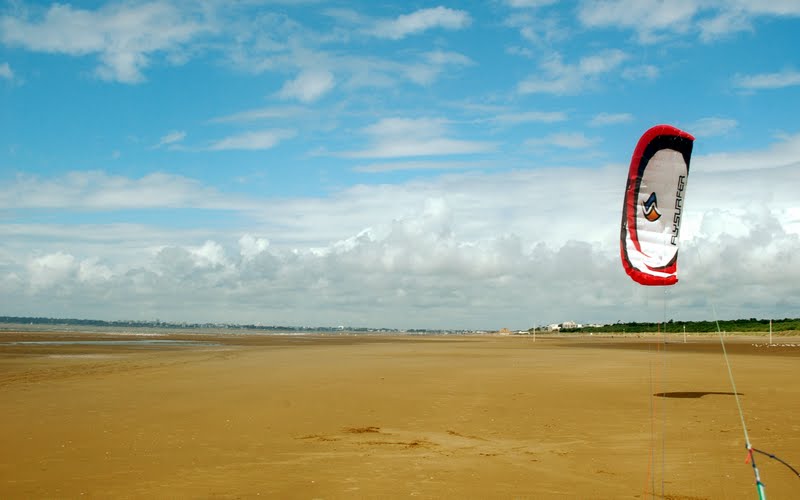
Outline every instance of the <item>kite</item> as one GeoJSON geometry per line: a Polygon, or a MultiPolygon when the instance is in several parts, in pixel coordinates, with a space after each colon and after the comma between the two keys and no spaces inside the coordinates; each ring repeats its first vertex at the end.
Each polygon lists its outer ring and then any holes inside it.
{"type": "Polygon", "coordinates": [[[623,266],[627,274],[638,283],[651,286],[674,285],[677,281],[677,262],[680,227],[686,193],[686,189],[694,136],[669,125],[657,125],[646,131],[640,139],[633,153],[628,176],[622,213],[620,250],[623,266]]]}
{"type": "MultiPolygon", "coordinates": [[[[681,220],[683,215],[690,161],[694,140],[692,135],[669,125],[657,125],[646,131],[638,141],[631,160],[623,205],[620,238],[620,250],[623,266],[627,274],[638,283],[651,286],[674,285],[677,281],[677,262],[681,220]]],[[[764,455],[779,462],[788,468],[800,479],[800,472],[788,463],[771,453],[754,448],[750,442],[745,421],[719,323],[715,318],[720,340],[743,429],[748,462],[752,465],[759,500],[766,500],[765,489],[755,462],[754,452],[764,455]]]]}

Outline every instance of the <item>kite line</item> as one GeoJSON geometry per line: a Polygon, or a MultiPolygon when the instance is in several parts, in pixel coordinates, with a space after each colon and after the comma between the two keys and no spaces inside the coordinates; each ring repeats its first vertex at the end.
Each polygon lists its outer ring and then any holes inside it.
{"type": "MultiPolygon", "coordinates": [[[[753,448],[750,441],[742,408],[729,359],[724,340],[717,317],[716,308],[712,299],[710,302],[712,312],[727,368],[731,385],[734,395],[744,435],[746,449],[748,454],[746,461],[752,465],[758,494],[760,500],[766,500],[765,487],[761,480],[760,475],[753,453],[753,448]]],[[[695,247],[697,251],[699,258],[699,250],[695,247]]]]}
{"type": "Polygon", "coordinates": [[[788,463],[781,459],[775,455],[755,448],[751,448],[750,451],[759,453],[766,456],[779,462],[791,470],[794,474],[800,478],[800,472],[788,463]]]}

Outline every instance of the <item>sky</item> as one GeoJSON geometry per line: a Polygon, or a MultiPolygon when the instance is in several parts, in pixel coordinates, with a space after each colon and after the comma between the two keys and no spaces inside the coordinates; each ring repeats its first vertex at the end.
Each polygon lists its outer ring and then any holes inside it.
{"type": "Polygon", "coordinates": [[[272,1],[171,0],[53,3],[10,0],[0,4],[0,315],[384,328],[521,329],[553,323],[800,317],[800,52],[800,3],[796,0],[611,0],[597,1],[497,0],[460,2],[272,1]],[[626,277],[619,256],[620,219],[627,171],[635,143],[649,127],[664,122],[696,136],[687,188],[676,286],[644,288],[626,277]]]}

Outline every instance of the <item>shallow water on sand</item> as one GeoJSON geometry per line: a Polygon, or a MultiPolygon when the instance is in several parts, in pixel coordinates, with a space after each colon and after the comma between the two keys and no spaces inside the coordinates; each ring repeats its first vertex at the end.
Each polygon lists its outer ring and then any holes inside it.
{"type": "Polygon", "coordinates": [[[0,342],[0,346],[62,346],[73,345],[126,346],[218,346],[221,344],[201,341],[179,340],[145,339],[141,340],[69,340],[47,341],[24,341],[0,342]]]}

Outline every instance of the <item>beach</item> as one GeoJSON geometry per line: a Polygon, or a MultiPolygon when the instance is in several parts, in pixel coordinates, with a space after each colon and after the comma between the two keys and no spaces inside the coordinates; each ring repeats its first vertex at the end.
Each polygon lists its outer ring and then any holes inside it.
{"type": "MultiPolygon", "coordinates": [[[[746,459],[742,425],[718,337],[656,338],[521,336],[285,335],[175,333],[33,332],[4,331],[0,333],[0,444],[0,498],[669,498],[674,499],[757,498],[753,472],[746,459]]],[[[800,460],[800,346],[798,339],[775,339],[785,347],[767,347],[765,338],[728,336],[726,345],[752,446],[770,452],[797,467],[800,460]]],[[[755,455],[769,498],[792,498],[800,489],[800,480],[778,461],[755,455]]]]}

